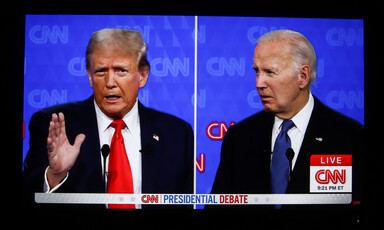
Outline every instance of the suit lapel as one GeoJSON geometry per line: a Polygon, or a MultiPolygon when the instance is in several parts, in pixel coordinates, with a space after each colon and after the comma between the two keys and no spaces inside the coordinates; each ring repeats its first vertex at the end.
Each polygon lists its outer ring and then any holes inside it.
{"type": "Polygon", "coordinates": [[[260,138],[264,146],[263,147],[261,153],[261,161],[264,164],[260,165],[262,171],[258,174],[260,175],[264,175],[263,178],[259,178],[258,180],[263,183],[265,184],[265,186],[261,186],[261,188],[265,188],[267,190],[258,191],[258,193],[269,193],[271,192],[270,187],[270,174],[271,156],[272,152],[271,148],[272,134],[272,130],[274,123],[274,115],[273,115],[269,113],[265,113],[266,116],[263,123],[261,124],[262,128],[263,131],[262,136],[257,137],[260,138]]]}
{"type": "Polygon", "coordinates": [[[104,192],[104,188],[101,169],[101,162],[100,145],[96,115],[93,102],[93,97],[90,98],[80,103],[77,107],[77,111],[69,116],[77,116],[72,118],[72,125],[69,124],[69,120],[66,124],[71,126],[67,128],[67,134],[70,133],[71,137],[68,137],[72,144],[76,136],[81,133],[85,134],[86,138],[81,147],[79,155],[70,173],[72,175],[68,178],[73,181],[74,189],[79,192],[104,192]]]}
{"type": "Polygon", "coordinates": [[[140,151],[142,155],[142,193],[152,193],[156,191],[156,187],[158,183],[158,179],[159,175],[157,175],[159,162],[159,157],[157,149],[158,146],[156,142],[156,128],[154,119],[151,115],[147,108],[145,108],[139,101],[139,115],[140,119],[141,139],[141,145],[142,149],[140,151]]]}
{"type": "Polygon", "coordinates": [[[271,147],[272,129],[274,122],[274,117],[272,114],[265,112],[261,112],[261,119],[255,119],[251,129],[246,129],[248,133],[243,133],[243,138],[249,138],[242,146],[246,146],[247,150],[243,152],[247,153],[242,157],[241,162],[242,162],[239,166],[239,170],[243,172],[241,175],[244,175],[239,179],[242,180],[241,185],[243,186],[242,191],[249,193],[270,193],[270,171],[271,151],[271,147]],[[257,181],[257,183],[249,183],[249,175],[252,175],[251,180],[253,181],[257,181]]]}
{"type": "Polygon", "coordinates": [[[314,154],[322,154],[324,150],[325,146],[323,142],[325,135],[323,131],[321,119],[323,110],[323,106],[319,100],[314,96],[314,108],[312,112],[310,120],[308,124],[304,138],[299,153],[297,160],[295,164],[289,184],[288,183],[287,193],[298,193],[309,192],[310,157],[314,154]]]}

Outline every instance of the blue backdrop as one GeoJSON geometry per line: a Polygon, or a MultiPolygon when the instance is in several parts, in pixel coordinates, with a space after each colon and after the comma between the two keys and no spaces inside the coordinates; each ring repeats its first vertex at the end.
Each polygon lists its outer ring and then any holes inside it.
{"type": "Polygon", "coordinates": [[[277,29],[290,29],[298,31],[305,35],[312,43],[316,51],[318,64],[316,85],[312,86],[312,93],[327,105],[359,121],[364,124],[364,77],[363,20],[317,19],[293,18],[266,18],[244,17],[198,17],[199,34],[205,39],[199,40],[198,47],[197,90],[202,102],[198,103],[197,124],[197,153],[198,163],[196,179],[197,183],[197,193],[210,193],[211,188],[220,159],[220,150],[223,138],[227,128],[231,125],[263,109],[258,93],[256,89],[256,76],[252,66],[252,59],[256,40],[265,33],[277,29]],[[201,162],[205,161],[205,168],[201,162]]]}
{"type": "Polygon", "coordinates": [[[138,99],[146,106],[173,114],[193,124],[193,106],[191,98],[194,91],[194,75],[193,71],[194,51],[194,17],[174,16],[109,16],[87,15],[26,15],[24,82],[24,113],[25,131],[23,160],[28,150],[29,143],[28,123],[33,113],[43,108],[57,104],[87,99],[92,93],[85,67],[85,52],[90,36],[95,31],[107,27],[133,29],[140,31],[148,45],[148,59],[151,65],[151,70],[147,85],[139,91],[138,99]]]}
{"type": "Polygon", "coordinates": [[[256,40],[264,33],[278,29],[292,29],[303,33],[312,43],[316,51],[318,61],[317,82],[312,88],[312,93],[327,105],[351,117],[364,124],[364,39],[363,20],[343,19],[270,18],[248,17],[224,17],[198,16],[196,25],[194,16],[156,16],[44,15],[26,15],[25,44],[24,117],[25,129],[23,160],[28,150],[29,134],[27,129],[30,117],[36,111],[55,104],[86,99],[92,94],[85,68],[85,49],[92,32],[107,27],[134,29],[142,32],[148,45],[148,56],[151,66],[151,72],[147,85],[139,91],[139,100],[145,105],[178,116],[193,125],[196,118],[194,130],[196,134],[196,193],[209,193],[219,164],[221,143],[227,128],[233,124],[261,110],[262,106],[255,87],[255,73],[252,67],[252,58],[256,40]],[[195,89],[197,93],[197,116],[194,118],[194,93],[195,89]],[[195,48],[195,25],[197,29],[197,45],[195,48]],[[195,49],[197,49],[197,62],[195,63],[195,49]],[[193,73],[196,65],[197,73],[193,73]]]}

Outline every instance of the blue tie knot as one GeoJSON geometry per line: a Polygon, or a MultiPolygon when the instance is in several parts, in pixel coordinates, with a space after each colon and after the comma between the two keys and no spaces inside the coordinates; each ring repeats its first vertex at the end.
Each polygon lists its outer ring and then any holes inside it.
{"type": "Polygon", "coordinates": [[[281,132],[285,132],[285,133],[289,131],[287,130],[290,130],[294,125],[293,121],[291,120],[284,120],[282,124],[282,127],[281,132]]]}

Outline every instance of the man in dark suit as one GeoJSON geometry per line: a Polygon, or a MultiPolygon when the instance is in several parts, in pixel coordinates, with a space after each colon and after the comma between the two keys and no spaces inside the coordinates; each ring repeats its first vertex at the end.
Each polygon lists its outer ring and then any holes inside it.
{"type": "Polygon", "coordinates": [[[257,194],[282,193],[310,193],[310,157],[314,154],[352,154],[353,162],[353,199],[359,199],[359,189],[361,185],[361,156],[363,145],[363,125],[327,107],[310,93],[310,84],[315,81],[316,71],[316,55],[311,43],[300,33],[289,30],[279,30],[268,33],[259,38],[253,59],[253,66],[256,72],[256,86],[265,110],[258,113],[230,127],[227,132],[222,145],[220,163],[212,189],[211,193],[216,194],[224,193],[257,194]],[[281,159],[286,166],[279,166],[273,169],[277,155],[278,141],[280,135],[288,136],[288,145],[283,151],[281,159]],[[282,173],[286,176],[287,184],[276,190],[276,186],[281,186],[282,181],[274,185],[274,176],[284,167],[288,168],[282,173]],[[290,163],[285,154],[290,146],[294,150],[294,155],[290,163]],[[282,124],[289,120],[293,125],[283,134],[282,124]]]}
{"type": "Polygon", "coordinates": [[[191,126],[186,122],[174,116],[144,107],[137,99],[138,90],[146,85],[150,67],[146,57],[146,45],[140,33],[136,31],[117,29],[104,29],[93,33],[87,48],[87,70],[91,86],[93,90],[93,96],[84,101],[64,104],[41,110],[33,115],[30,122],[30,148],[24,163],[23,186],[25,202],[33,202],[33,192],[105,193],[104,168],[108,175],[108,180],[112,180],[111,161],[112,149],[111,142],[115,137],[115,128],[112,123],[119,120],[126,124],[121,130],[126,153],[130,167],[129,172],[132,176],[132,182],[134,193],[193,193],[193,132],[191,126]],[[101,148],[104,144],[111,145],[111,152],[105,162],[102,157],[101,148]]]}

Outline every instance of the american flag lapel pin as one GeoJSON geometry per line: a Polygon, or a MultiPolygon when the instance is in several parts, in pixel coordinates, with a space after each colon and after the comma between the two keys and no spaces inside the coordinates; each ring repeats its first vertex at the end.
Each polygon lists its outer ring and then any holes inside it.
{"type": "Polygon", "coordinates": [[[316,139],[315,137],[316,141],[322,142],[323,140],[323,138],[321,137],[316,137],[316,139]]]}
{"type": "Polygon", "coordinates": [[[159,136],[155,134],[153,134],[153,139],[157,141],[159,141],[159,136]]]}

